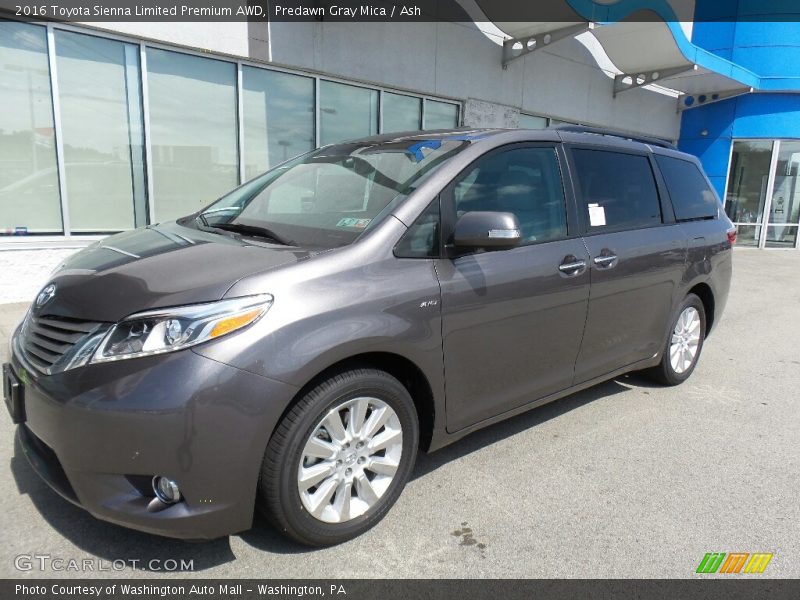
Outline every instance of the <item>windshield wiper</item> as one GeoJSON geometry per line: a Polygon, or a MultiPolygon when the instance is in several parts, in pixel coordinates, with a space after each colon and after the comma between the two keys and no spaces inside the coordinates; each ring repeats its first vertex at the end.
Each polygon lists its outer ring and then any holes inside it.
{"type": "Polygon", "coordinates": [[[268,239],[276,242],[282,245],[291,246],[296,246],[295,242],[284,237],[265,227],[248,225],[239,223],[221,223],[211,226],[211,228],[242,234],[248,236],[258,237],[268,239]]]}

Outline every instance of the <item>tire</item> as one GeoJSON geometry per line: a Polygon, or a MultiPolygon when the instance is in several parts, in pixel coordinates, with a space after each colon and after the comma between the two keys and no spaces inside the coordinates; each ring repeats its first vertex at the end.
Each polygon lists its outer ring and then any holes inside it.
{"type": "Polygon", "coordinates": [[[402,492],[414,465],[419,438],[419,425],[414,403],[406,388],[388,373],[370,368],[355,368],[339,372],[319,383],[302,396],[282,419],[267,446],[260,477],[258,506],[284,535],[304,545],[320,547],[338,544],[356,537],[373,527],[384,517],[402,492]],[[326,477],[314,482],[324,472],[326,477]],[[334,417],[339,418],[340,430],[334,417]],[[371,450],[385,444],[383,449],[371,450]]]}
{"type": "Polygon", "coordinates": [[[693,372],[699,359],[705,338],[706,324],[706,318],[704,306],[699,297],[694,294],[689,294],[679,306],[672,319],[668,337],[662,355],[661,362],[655,367],[645,372],[658,383],[669,386],[679,385],[688,379],[693,372]],[[688,354],[680,354],[681,350],[679,345],[676,351],[674,343],[682,343],[677,340],[679,325],[690,325],[691,317],[691,335],[685,335],[683,341],[687,342],[684,348],[691,348],[695,332],[697,337],[694,343],[696,349],[689,363],[687,360],[688,354]],[[680,324],[680,319],[686,319],[680,324]],[[675,350],[679,356],[674,356],[675,350]]]}

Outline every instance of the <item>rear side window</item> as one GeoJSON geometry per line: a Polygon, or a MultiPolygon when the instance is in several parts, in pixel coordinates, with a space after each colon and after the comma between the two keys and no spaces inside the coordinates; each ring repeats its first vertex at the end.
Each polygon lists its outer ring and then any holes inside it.
{"type": "Polygon", "coordinates": [[[656,155],[656,161],[664,177],[669,195],[675,212],[676,221],[682,221],[716,218],[718,214],[718,201],[698,167],[692,162],[671,157],[656,155]]]}
{"type": "Polygon", "coordinates": [[[661,207],[653,174],[648,158],[644,156],[603,150],[573,149],[572,153],[577,173],[577,178],[582,200],[582,207],[589,232],[638,228],[656,225],[662,222],[661,207]]]}

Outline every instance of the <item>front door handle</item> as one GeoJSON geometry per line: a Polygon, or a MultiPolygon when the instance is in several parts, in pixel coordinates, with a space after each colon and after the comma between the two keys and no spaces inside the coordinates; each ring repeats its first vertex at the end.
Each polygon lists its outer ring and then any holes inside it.
{"type": "Polygon", "coordinates": [[[576,275],[584,271],[586,267],[586,261],[578,259],[573,256],[567,256],[559,266],[559,271],[569,276],[576,275]]]}
{"type": "Polygon", "coordinates": [[[602,255],[594,258],[593,260],[594,264],[600,268],[612,268],[615,264],[618,257],[615,255],[602,255]]]}

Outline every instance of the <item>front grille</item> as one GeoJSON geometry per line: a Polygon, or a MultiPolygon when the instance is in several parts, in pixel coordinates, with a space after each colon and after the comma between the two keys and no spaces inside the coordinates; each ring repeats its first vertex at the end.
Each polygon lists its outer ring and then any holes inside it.
{"type": "Polygon", "coordinates": [[[25,354],[34,367],[49,374],[55,365],[75,348],[78,344],[102,328],[104,323],[88,321],[72,318],[51,315],[37,316],[30,315],[23,328],[21,344],[25,354]]]}

